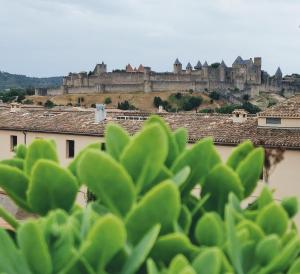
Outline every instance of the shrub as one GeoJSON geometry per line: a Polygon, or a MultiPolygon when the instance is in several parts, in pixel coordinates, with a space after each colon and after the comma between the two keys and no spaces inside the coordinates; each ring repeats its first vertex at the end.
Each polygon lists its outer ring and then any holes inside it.
{"type": "Polygon", "coordinates": [[[214,100],[219,100],[220,98],[220,94],[216,91],[212,91],[209,95],[210,98],[214,100]]]}
{"type": "Polygon", "coordinates": [[[107,105],[112,103],[112,101],[110,97],[106,97],[104,100],[104,103],[107,104],[107,105]]]}
{"type": "Polygon", "coordinates": [[[157,108],[161,105],[163,104],[163,99],[162,101],[161,97],[157,96],[155,96],[153,100],[153,105],[157,108]]]}
{"type": "Polygon", "coordinates": [[[118,102],[118,109],[125,110],[135,110],[136,108],[135,106],[131,104],[126,100],[122,102],[118,102]]]}
{"type": "Polygon", "coordinates": [[[23,102],[23,104],[33,105],[31,104],[33,104],[33,100],[29,99],[25,99],[23,102]]]}
{"type": "Polygon", "coordinates": [[[217,114],[218,113],[226,114],[230,114],[236,109],[241,107],[239,105],[235,105],[233,104],[231,105],[225,105],[221,107],[216,109],[217,114]]]}
{"type": "Polygon", "coordinates": [[[29,212],[36,214],[37,218],[20,223],[1,208],[0,215],[16,229],[15,239],[0,228],[0,272],[9,274],[50,273],[120,273],[124,274],[145,273],[151,274],[200,273],[210,274],[229,273],[299,273],[300,239],[292,219],[298,209],[298,198],[289,198],[280,203],[275,200],[271,191],[267,185],[251,205],[241,207],[241,202],[252,194],[260,177],[264,160],[264,150],[253,146],[251,142],[247,141],[235,148],[226,163],[222,162],[210,138],[204,138],[187,150],[187,132],[183,129],[178,129],[174,132],[158,117],[154,116],[147,120],[141,131],[132,137],[121,127],[111,124],[106,127],[106,151],[101,151],[99,143],[91,145],[79,153],[67,168],[59,166],[55,145],[47,140],[34,140],[27,150],[17,147],[16,157],[0,165],[0,185],[17,205],[29,212]],[[96,200],[83,209],[75,204],[76,194],[83,184],[95,195],[96,200]],[[202,188],[200,197],[191,194],[195,185],[202,188]]]}
{"type": "Polygon", "coordinates": [[[256,113],[261,111],[261,110],[258,106],[254,105],[249,102],[244,102],[242,106],[242,108],[249,112],[251,114],[256,114],[256,113]]]}
{"type": "Polygon", "coordinates": [[[48,108],[52,108],[56,105],[50,100],[47,100],[44,104],[45,107],[48,108]]]}

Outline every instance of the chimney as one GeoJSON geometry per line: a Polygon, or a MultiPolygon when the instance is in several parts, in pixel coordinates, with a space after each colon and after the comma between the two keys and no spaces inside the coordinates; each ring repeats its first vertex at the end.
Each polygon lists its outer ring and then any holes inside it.
{"type": "Polygon", "coordinates": [[[104,104],[96,104],[95,117],[95,122],[98,123],[99,123],[105,120],[106,119],[106,115],[105,106],[104,104]]]}
{"type": "Polygon", "coordinates": [[[232,119],[234,123],[242,123],[246,121],[247,119],[248,112],[243,109],[237,109],[232,112],[232,119]]]}

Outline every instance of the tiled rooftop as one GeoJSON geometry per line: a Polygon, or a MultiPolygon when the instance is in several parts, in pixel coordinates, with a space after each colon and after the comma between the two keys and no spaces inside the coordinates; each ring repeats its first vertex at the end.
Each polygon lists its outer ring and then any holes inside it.
{"type": "Polygon", "coordinates": [[[259,113],[259,117],[272,117],[291,118],[295,118],[300,117],[300,95],[291,98],[273,106],[264,111],[259,113]]]}
{"type": "MultiPolygon", "coordinates": [[[[245,122],[239,123],[234,123],[231,118],[231,115],[224,115],[188,114],[181,114],[161,113],[160,115],[164,118],[173,129],[183,127],[187,129],[189,134],[189,142],[193,143],[201,138],[209,136],[213,138],[216,144],[230,145],[234,145],[241,142],[246,139],[252,140],[255,144],[270,147],[284,147],[292,149],[300,149],[300,130],[294,129],[289,130],[285,129],[273,129],[257,128],[257,117],[249,117],[245,122]]],[[[12,130],[36,132],[45,132],[63,134],[90,135],[91,136],[104,136],[105,125],[109,122],[115,122],[122,126],[132,134],[140,129],[144,120],[150,115],[149,113],[127,112],[109,112],[107,120],[99,123],[95,123],[95,115],[94,111],[64,111],[26,110],[22,109],[16,112],[11,112],[7,108],[0,110],[0,130],[12,130]]]]}

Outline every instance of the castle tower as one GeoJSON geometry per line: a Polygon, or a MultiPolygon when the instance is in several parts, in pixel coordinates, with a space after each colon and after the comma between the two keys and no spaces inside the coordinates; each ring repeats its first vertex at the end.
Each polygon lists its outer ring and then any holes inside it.
{"type": "Polygon", "coordinates": [[[206,63],[204,63],[202,68],[203,70],[203,77],[206,79],[208,79],[208,66],[209,68],[207,61],[204,62],[206,63]]]}
{"type": "Polygon", "coordinates": [[[150,79],[151,68],[149,67],[143,67],[144,71],[144,91],[145,93],[152,92],[152,83],[150,79]]]}
{"type": "Polygon", "coordinates": [[[202,65],[200,61],[198,61],[196,66],[193,68],[196,70],[201,70],[202,69],[202,65]]]}
{"type": "Polygon", "coordinates": [[[193,68],[190,62],[189,61],[186,67],[186,73],[191,74],[193,68]]]}
{"type": "Polygon", "coordinates": [[[95,67],[94,72],[94,74],[99,75],[103,73],[106,73],[107,71],[107,66],[103,61],[101,64],[97,64],[95,67]]]}
{"type": "Polygon", "coordinates": [[[221,82],[225,82],[226,76],[226,71],[227,67],[223,59],[219,67],[220,82],[221,80],[221,82]]]}
{"type": "Polygon", "coordinates": [[[277,85],[281,85],[282,83],[282,77],[283,75],[281,70],[280,67],[278,67],[276,72],[274,76],[274,79],[277,85]]]}
{"type": "Polygon", "coordinates": [[[178,74],[182,72],[182,65],[178,59],[179,58],[177,58],[174,63],[173,68],[173,72],[176,74],[178,74]]]}
{"type": "Polygon", "coordinates": [[[262,70],[261,72],[262,62],[262,58],[260,57],[255,57],[254,60],[254,65],[256,69],[256,82],[257,84],[261,84],[262,80],[261,82],[261,76],[262,72],[261,74],[262,70]]]}

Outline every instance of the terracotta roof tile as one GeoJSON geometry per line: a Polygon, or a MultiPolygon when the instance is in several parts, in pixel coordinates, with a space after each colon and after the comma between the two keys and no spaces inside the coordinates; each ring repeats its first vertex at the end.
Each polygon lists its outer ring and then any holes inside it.
{"type": "MultiPolygon", "coordinates": [[[[189,141],[194,142],[202,138],[210,136],[214,139],[215,143],[227,145],[234,145],[241,142],[246,139],[252,140],[255,144],[268,146],[292,148],[295,149],[300,149],[300,130],[294,129],[289,130],[285,129],[257,128],[257,117],[248,117],[246,121],[242,123],[234,123],[230,115],[210,115],[197,113],[177,113],[159,113],[173,129],[183,127],[187,129],[189,134],[189,141]]],[[[104,136],[105,125],[110,122],[116,122],[126,129],[132,135],[141,128],[143,122],[151,113],[129,112],[108,112],[106,121],[95,123],[95,115],[94,111],[51,111],[29,110],[22,110],[18,112],[11,112],[8,110],[0,110],[0,130],[13,130],[35,132],[45,132],[63,134],[68,134],[98,136],[104,136]]]]}
{"type": "Polygon", "coordinates": [[[295,118],[300,117],[300,94],[282,102],[271,107],[266,110],[259,113],[259,117],[272,117],[291,118],[295,118]]]}

